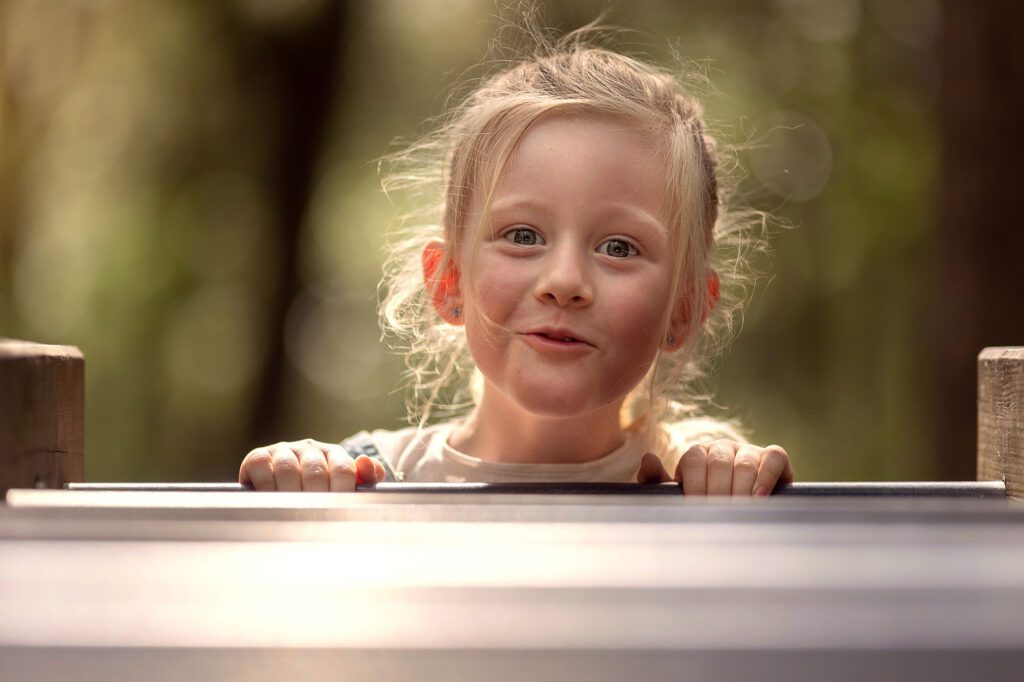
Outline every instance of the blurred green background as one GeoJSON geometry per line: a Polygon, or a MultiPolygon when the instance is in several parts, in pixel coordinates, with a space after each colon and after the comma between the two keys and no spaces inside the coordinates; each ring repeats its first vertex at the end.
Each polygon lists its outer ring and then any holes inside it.
{"type": "MultiPolygon", "coordinates": [[[[323,0],[144,1],[3,0],[0,4],[0,336],[80,346],[87,360],[86,480],[231,480],[243,455],[256,445],[308,436],[336,441],[360,429],[402,425],[401,362],[380,344],[375,309],[384,235],[400,210],[380,192],[376,159],[423,131],[423,120],[442,112],[449,90],[473,74],[498,26],[493,0],[334,2],[323,0]]],[[[671,49],[705,64],[715,86],[704,99],[711,122],[730,142],[758,141],[742,157],[748,201],[795,226],[774,234],[770,277],[755,288],[739,339],[721,363],[719,402],[751,428],[757,442],[786,445],[801,480],[882,480],[974,477],[974,362],[982,345],[1024,343],[1024,332],[1011,305],[1019,276],[991,277],[1020,260],[1021,232],[1012,221],[993,226],[986,216],[1013,214],[1013,196],[993,198],[992,184],[1015,182],[1013,161],[985,176],[996,160],[1021,151],[1017,129],[1020,49],[1002,12],[1021,18],[1014,4],[892,0],[642,1],[613,6],[608,21],[641,32],[625,38],[626,47],[668,65],[671,49]],[[972,193],[958,191],[968,181],[990,185],[972,193]],[[971,141],[972,133],[1004,131],[971,141]]],[[[595,18],[605,3],[580,1],[541,4],[547,24],[565,31],[595,18]]]]}

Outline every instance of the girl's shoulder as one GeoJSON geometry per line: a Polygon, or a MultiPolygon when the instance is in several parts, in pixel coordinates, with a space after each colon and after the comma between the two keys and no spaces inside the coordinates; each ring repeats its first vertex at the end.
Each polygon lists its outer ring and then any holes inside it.
{"type": "Polygon", "coordinates": [[[688,446],[723,439],[732,440],[743,443],[748,441],[735,424],[727,421],[716,420],[708,418],[691,418],[662,424],[661,429],[672,438],[673,442],[688,443],[688,446]]]}
{"type": "Polygon", "coordinates": [[[658,441],[655,446],[656,451],[662,453],[661,458],[668,471],[673,471],[682,455],[693,445],[704,444],[717,440],[728,440],[744,443],[749,442],[737,425],[729,422],[707,418],[691,418],[672,422],[662,423],[655,437],[658,441]]]}
{"type": "Polygon", "coordinates": [[[395,470],[400,471],[442,445],[453,427],[452,423],[442,423],[425,427],[411,426],[396,430],[381,429],[360,432],[343,442],[371,446],[378,456],[395,470]]]}

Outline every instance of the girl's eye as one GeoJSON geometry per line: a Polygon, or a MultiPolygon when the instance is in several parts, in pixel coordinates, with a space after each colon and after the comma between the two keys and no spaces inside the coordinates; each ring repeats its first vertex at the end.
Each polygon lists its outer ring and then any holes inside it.
{"type": "Polygon", "coordinates": [[[544,244],[543,240],[535,230],[524,227],[520,227],[511,230],[504,234],[504,238],[518,245],[528,246],[544,244]]]}
{"type": "Polygon", "coordinates": [[[622,239],[609,239],[598,246],[598,252],[617,258],[624,258],[638,255],[639,253],[635,246],[628,242],[622,239]]]}

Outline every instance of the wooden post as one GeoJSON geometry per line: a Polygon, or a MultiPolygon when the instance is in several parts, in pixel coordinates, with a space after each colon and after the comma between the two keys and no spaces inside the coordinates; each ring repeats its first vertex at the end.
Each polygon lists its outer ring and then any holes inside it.
{"type": "Polygon", "coordinates": [[[1009,498],[1024,500],[1024,347],[988,347],[978,355],[978,439],[977,480],[1004,480],[1009,498]]]}
{"type": "Polygon", "coordinates": [[[77,347],[48,345],[0,338],[0,501],[9,488],[61,487],[67,482],[81,482],[84,476],[84,356],[77,347]]]}

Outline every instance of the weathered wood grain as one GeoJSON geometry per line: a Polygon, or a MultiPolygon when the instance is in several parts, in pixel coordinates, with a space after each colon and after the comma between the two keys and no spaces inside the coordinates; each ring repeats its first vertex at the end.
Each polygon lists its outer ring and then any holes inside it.
{"type": "Polygon", "coordinates": [[[1024,347],[991,347],[983,350],[978,357],[978,435],[977,472],[978,480],[1005,480],[1008,496],[1014,499],[1024,499],[1024,347]]]}
{"type": "Polygon", "coordinates": [[[68,482],[83,480],[84,472],[84,356],[77,347],[48,345],[9,339],[0,339],[0,494],[10,488],[43,487],[59,488],[68,482]]]}

